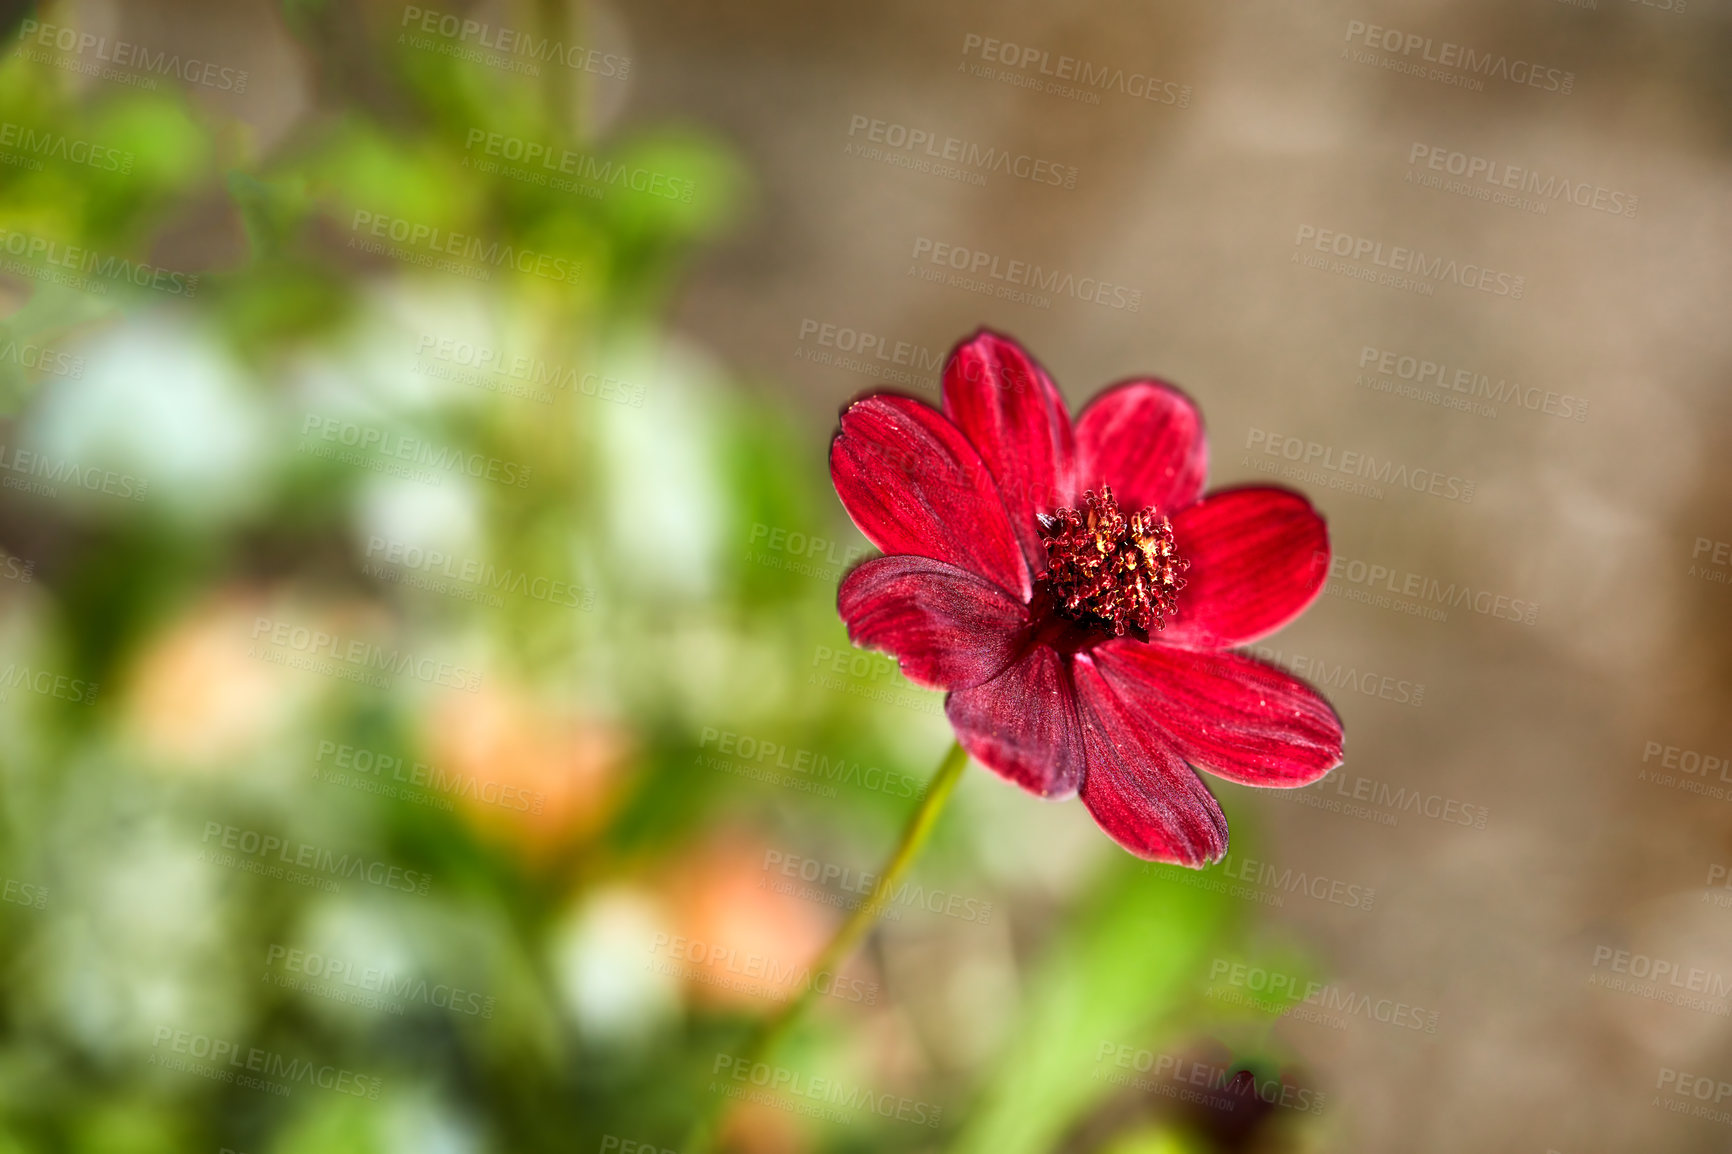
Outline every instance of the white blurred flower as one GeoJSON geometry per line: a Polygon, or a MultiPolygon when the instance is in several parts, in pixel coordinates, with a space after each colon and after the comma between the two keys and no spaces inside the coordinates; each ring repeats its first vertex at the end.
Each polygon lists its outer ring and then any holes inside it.
{"type": "Polygon", "coordinates": [[[418,1086],[411,1092],[394,1098],[387,1111],[385,1149],[393,1154],[478,1154],[485,1147],[476,1121],[454,1110],[448,1096],[429,1086],[418,1086]]]}
{"type": "Polygon", "coordinates": [[[428,564],[431,553],[459,560],[477,554],[480,536],[478,502],[473,488],[463,485],[431,486],[389,477],[376,477],[362,484],[355,513],[356,555],[372,564],[405,564],[412,570],[428,564]]]}
{"type": "MultiPolygon", "coordinates": [[[[270,457],[281,450],[270,435],[270,418],[262,402],[248,392],[240,370],[207,336],[171,313],[135,316],[95,337],[76,351],[87,359],[85,376],[72,387],[48,389],[27,434],[33,448],[49,457],[81,469],[97,468],[132,474],[148,483],[147,501],[197,519],[219,519],[246,509],[261,492],[270,457]]],[[[71,499],[115,502],[121,499],[74,483],[58,486],[71,499]]]]}
{"type": "Polygon", "coordinates": [[[624,1041],[648,1035],[680,1007],[679,977],[660,972],[653,964],[668,957],[666,949],[657,950],[658,938],[664,944],[672,933],[669,920],[652,898],[641,891],[623,886],[599,891],[575,909],[555,936],[553,967],[562,997],[581,1031],[594,1038],[624,1041]]]}
{"type": "Polygon", "coordinates": [[[665,591],[701,595],[713,588],[725,510],[715,429],[718,419],[714,368],[693,349],[670,342],[654,346],[646,341],[619,348],[599,362],[597,395],[576,397],[578,420],[596,427],[600,462],[604,466],[608,532],[607,553],[640,592],[665,591]],[[602,398],[604,388],[615,396],[643,396],[642,408],[602,398]]]}
{"type": "MultiPolygon", "coordinates": [[[[228,956],[225,932],[235,916],[222,895],[220,872],[199,860],[200,846],[163,822],[153,821],[120,840],[112,835],[113,800],[90,800],[58,835],[80,867],[66,884],[49,889],[46,914],[51,920],[37,973],[44,1006],[89,1050],[113,1054],[150,1052],[164,1029],[198,1029],[214,1035],[242,1029],[247,1006],[228,956]]],[[[102,779],[92,777],[85,786],[102,789],[102,779]]]]}

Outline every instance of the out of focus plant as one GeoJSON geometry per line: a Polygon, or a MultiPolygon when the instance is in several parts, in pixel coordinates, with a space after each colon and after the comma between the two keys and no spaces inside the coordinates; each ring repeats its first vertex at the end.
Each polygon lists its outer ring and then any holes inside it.
{"type": "MultiPolygon", "coordinates": [[[[822,455],[791,421],[662,324],[683,268],[746,207],[746,174],[728,147],[689,125],[596,128],[585,73],[504,71],[406,42],[397,10],[300,0],[285,9],[311,100],[280,142],[262,149],[247,129],[176,91],[89,82],[13,51],[0,62],[0,107],[37,140],[95,142],[130,160],[109,172],[44,151],[0,170],[1,229],[29,238],[0,282],[0,339],[69,358],[34,364],[0,357],[6,487],[0,497],[0,1151],[594,1151],[609,1136],[670,1146],[712,1102],[714,1069],[789,992],[738,982],[727,951],[799,963],[834,927],[834,906],[765,890],[771,854],[872,861],[918,796],[919,778],[858,775],[833,787],[718,753],[720,735],[897,771],[945,726],[915,689],[891,705],[814,677],[815,655],[848,649],[833,603],[841,566],[759,547],[788,529],[860,547],[830,499],[822,455]],[[82,284],[61,283],[32,240],[97,254],[82,284]],[[532,146],[585,178],[562,190],[510,155],[532,146]],[[674,941],[719,947],[674,959],[674,941]]],[[[900,946],[888,930],[845,977],[873,1001],[834,999],[790,1040],[788,1065],[941,1104],[940,1123],[919,1131],[868,1110],[841,1126],[769,1107],[739,1112],[732,1140],[805,1149],[987,1141],[1020,1125],[1047,1136],[1094,1107],[1086,1045],[1115,1012],[1122,1030],[1170,1028],[1183,976],[1233,923],[1210,896],[1140,874],[1091,888],[1095,860],[1035,881],[999,860],[964,796],[914,878],[1000,909],[992,928],[914,911],[920,936],[1010,974],[1056,940],[1023,1016],[1009,1003],[944,1036],[911,1023],[889,995],[900,946]],[[1014,1035],[986,1090],[968,1063],[908,1059],[910,1052],[984,1053],[1014,1035]],[[1019,1057],[1050,1073],[1037,1094],[1019,1057]]],[[[558,3],[500,9],[533,35],[578,41],[584,28],[558,3]]]]}

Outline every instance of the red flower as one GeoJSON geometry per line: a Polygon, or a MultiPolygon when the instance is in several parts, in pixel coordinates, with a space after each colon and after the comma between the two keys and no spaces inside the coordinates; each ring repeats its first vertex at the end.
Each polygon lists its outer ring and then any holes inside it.
{"type": "Polygon", "coordinates": [[[1013,340],[984,331],[956,349],[944,369],[942,411],[889,391],[868,395],[845,408],[829,454],[834,487],[857,527],[887,555],[861,563],[842,580],[837,604],[854,643],[894,654],[909,679],[948,691],[945,709],[961,743],[976,760],[1034,794],[1055,799],[1078,793],[1101,828],[1136,856],[1199,867],[1226,854],[1228,830],[1221,809],[1191,766],[1254,787],[1296,787],[1311,783],[1341,762],[1342,728],[1329,703],[1310,686],[1265,663],[1231,651],[1290,622],[1317,596],[1328,570],[1329,548],[1325,522],[1303,496],[1273,487],[1247,487],[1202,494],[1208,459],[1200,415],[1190,399],[1165,382],[1138,378],[1097,395],[1074,423],[1048,375],[1013,340]]]}

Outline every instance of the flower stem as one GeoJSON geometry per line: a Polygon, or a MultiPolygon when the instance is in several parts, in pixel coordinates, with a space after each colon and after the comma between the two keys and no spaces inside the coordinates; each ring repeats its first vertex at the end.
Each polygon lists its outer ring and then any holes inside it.
{"type": "MultiPolygon", "coordinates": [[[[953,742],[937,769],[922,800],[908,820],[895,851],[883,867],[869,899],[860,903],[849,915],[810,968],[809,979],[795,996],[759,1026],[743,1058],[748,1069],[770,1057],[813,1000],[818,976],[835,973],[891,901],[898,883],[917,857],[967,765],[967,754],[958,742],[953,742]]],[[[709,1150],[727,1100],[721,1097],[720,1105],[704,1110],[683,1148],[695,1154],[709,1150]]]]}

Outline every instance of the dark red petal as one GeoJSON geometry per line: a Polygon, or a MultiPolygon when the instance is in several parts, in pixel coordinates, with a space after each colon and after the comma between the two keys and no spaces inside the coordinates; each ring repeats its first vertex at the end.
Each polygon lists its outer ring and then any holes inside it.
{"type": "Polygon", "coordinates": [[[1150,718],[1128,705],[1114,692],[1086,654],[1072,664],[1079,699],[1088,764],[1080,795],[1098,824],[1124,848],[1143,859],[1199,867],[1221,860],[1227,850],[1228,826],[1216,800],[1150,718]]]}
{"type": "Polygon", "coordinates": [[[1032,591],[1029,571],[991,476],[967,438],[942,413],[912,398],[881,392],[859,400],[845,409],[830,454],[832,479],[841,501],[862,533],[888,554],[914,554],[955,565],[992,580],[1026,603],[1032,591]]]}
{"type": "Polygon", "coordinates": [[[1171,516],[1177,553],[1190,564],[1184,575],[1187,585],[1179,592],[1175,620],[1152,638],[1158,642],[1197,648],[1226,649],[1260,638],[1292,620],[1317,596],[1327,576],[1330,555],[1326,524],[1303,495],[1272,487],[1252,487],[1216,492],[1171,516]]]}
{"type": "Polygon", "coordinates": [[[1100,394],[1078,416],[1076,428],[1078,490],[1110,485],[1119,503],[1131,511],[1152,505],[1167,516],[1199,498],[1207,475],[1208,453],[1200,411],[1188,397],[1172,385],[1152,379],[1126,381],[1100,394]]]}
{"type": "Polygon", "coordinates": [[[1165,731],[1187,763],[1242,785],[1294,788],[1312,783],[1342,762],[1342,723],[1327,701],[1309,685],[1275,667],[1241,654],[1184,650],[1123,638],[1110,641],[1090,651],[1097,667],[1120,699],[1165,731]]]}
{"type": "Polygon", "coordinates": [[[1035,645],[1024,657],[984,684],[951,692],[946,701],[946,712],[963,747],[981,764],[1036,795],[1053,799],[1072,796],[1084,776],[1084,740],[1078,717],[1075,689],[1065,659],[1049,646],[1035,645]]]}
{"type": "Polygon", "coordinates": [[[943,410],[975,445],[995,479],[1030,567],[1039,573],[1046,563],[1036,515],[1074,504],[1074,438],[1066,402],[1046,373],[1014,340],[984,330],[954,350],[943,374],[943,410]]]}
{"type": "Polygon", "coordinates": [[[929,687],[945,689],[972,687],[997,676],[1014,658],[1023,644],[1029,617],[1026,608],[993,583],[957,567],[922,557],[899,555],[867,560],[845,576],[838,593],[838,608],[854,644],[881,650],[898,657],[903,672],[912,680],[929,687]]]}

